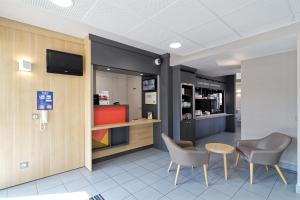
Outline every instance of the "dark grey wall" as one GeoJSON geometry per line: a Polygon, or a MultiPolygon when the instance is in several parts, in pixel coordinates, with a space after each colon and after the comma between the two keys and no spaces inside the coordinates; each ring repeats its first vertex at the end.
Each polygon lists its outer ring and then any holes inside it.
{"type": "MultiPolygon", "coordinates": [[[[146,92],[142,90],[142,116],[143,118],[147,118],[148,116],[148,112],[152,112],[152,115],[153,119],[157,119],[158,117],[158,104],[154,105],[150,104],[150,105],[145,104],[145,94],[146,92]]],[[[142,79],[142,83],[145,80],[151,79],[155,79],[157,83],[157,76],[155,75],[150,75],[148,76],[143,76],[142,79]]],[[[157,92],[157,87],[155,91],[150,91],[153,92],[157,92]]],[[[157,93],[157,99],[159,95],[157,93]]],[[[158,99],[157,100],[158,102],[158,99]]]]}
{"type": "Polygon", "coordinates": [[[234,75],[228,75],[230,76],[225,76],[225,112],[233,115],[226,117],[226,126],[225,131],[231,132],[235,132],[235,114],[236,108],[235,89],[235,84],[236,76],[234,75]]]}
{"type": "MultiPolygon", "coordinates": [[[[172,116],[172,90],[169,90],[170,86],[171,76],[170,71],[171,73],[170,64],[170,54],[165,54],[161,56],[163,60],[161,67],[160,80],[160,116],[162,121],[161,124],[161,131],[166,134],[172,137],[172,132],[171,125],[170,125],[172,121],[171,114],[172,116]]],[[[162,149],[166,149],[165,145],[162,140],[159,136],[160,140],[159,142],[160,146],[158,148],[162,149]]]]}
{"type": "Polygon", "coordinates": [[[145,73],[156,74],[157,76],[160,72],[160,67],[154,64],[154,59],[160,56],[157,54],[133,47],[100,37],[92,35],[90,35],[91,43],[92,64],[103,66],[107,66],[116,68],[145,73]]]}
{"type": "Polygon", "coordinates": [[[181,81],[180,70],[180,66],[174,66],[172,72],[172,98],[173,106],[172,104],[173,110],[172,108],[173,114],[172,116],[173,120],[173,138],[176,140],[180,140],[180,127],[181,115],[180,117],[181,111],[181,99],[180,94],[181,96],[180,85],[181,81]]]}
{"type": "Polygon", "coordinates": [[[169,67],[169,88],[168,86],[169,94],[169,102],[168,100],[169,113],[168,115],[169,119],[168,124],[169,122],[169,130],[168,130],[170,138],[171,137],[173,137],[173,91],[172,87],[173,81],[173,71],[171,67],[169,67]]]}
{"type": "MultiPolygon", "coordinates": [[[[147,92],[142,91],[142,116],[143,118],[147,118],[148,116],[148,112],[152,112],[152,115],[153,119],[158,119],[158,102],[156,105],[149,105],[145,104],[145,93],[147,92]]],[[[161,135],[162,124],[164,121],[160,122],[162,123],[158,123],[154,124],[153,138],[154,142],[153,146],[156,148],[160,149],[164,149],[162,147],[162,143],[160,133],[161,135]]],[[[157,82],[157,76],[155,75],[147,75],[149,76],[144,76],[142,77],[142,81],[145,80],[155,78],[157,82]]],[[[159,93],[158,92],[158,86],[155,91],[150,91],[159,93]]],[[[157,95],[157,103],[158,101],[159,95],[158,93],[157,95]]]]}

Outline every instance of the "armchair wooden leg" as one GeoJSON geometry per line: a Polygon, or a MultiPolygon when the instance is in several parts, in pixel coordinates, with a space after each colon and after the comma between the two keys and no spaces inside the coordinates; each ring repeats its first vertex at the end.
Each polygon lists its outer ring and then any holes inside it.
{"type": "Polygon", "coordinates": [[[285,185],[286,183],[287,185],[287,182],[279,166],[277,164],[274,166],[277,172],[281,178],[285,185]]]}
{"type": "Polygon", "coordinates": [[[175,185],[177,185],[179,173],[180,171],[180,165],[177,165],[176,175],[175,180],[175,185]]]}
{"type": "Polygon", "coordinates": [[[173,162],[171,160],[168,168],[168,172],[170,172],[171,168],[172,168],[173,162]]]}
{"type": "Polygon", "coordinates": [[[208,150],[208,162],[207,166],[209,166],[210,156],[210,152],[208,150]]]}
{"type": "Polygon", "coordinates": [[[240,155],[241,154],[237,153],[235,165],[235,168],[237,168],[239,164],[240,159],[240,155]]]}
{"type": "Polygon", "coordinates": [[[203,165],[204,175],[206,187],[208,187],[208,172],[207,174],[208,165],[205,164],[203,165]]]}
{"type": "Polygon", "coordinates": [[[265,168],[268,173],[269,170],[269,166],[267,165],[265,165],[265,168]]]}
{"type": "Polygon", "coordinates": [[[254,165],[251,161],[250,163],[250,184],[253,184],[253,175],[254,165]]]}

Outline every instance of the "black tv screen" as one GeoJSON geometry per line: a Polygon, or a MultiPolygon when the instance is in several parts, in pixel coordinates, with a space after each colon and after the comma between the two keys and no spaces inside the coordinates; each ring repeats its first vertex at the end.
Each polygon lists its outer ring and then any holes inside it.
{"type": "Polygon", "coordinates": [[[63,52],[47,49],[46,51],[47,57],[46,55],[47,61],[47,72],[50,73],[54,73],[72,75],[82,76],[83,74],[83,56],[64,52],[63,52]]]}
{"type": "Polygon", "coordinates": [[[154,79],[147,79],[149,80],[144,80],[143,83],[143,91],[152,91],[156,90],[156,80],[154,79]]]}

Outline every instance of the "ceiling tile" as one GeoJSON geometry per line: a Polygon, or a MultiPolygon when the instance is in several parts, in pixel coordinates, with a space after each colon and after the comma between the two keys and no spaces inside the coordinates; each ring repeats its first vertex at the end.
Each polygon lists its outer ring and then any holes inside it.
{"type": "Polygon", "coordinates": [[[221,16],[231,13],[234,11],[239,9],[256,1],[258,0],[228,0],[224,1],[216,0],[200,0],[202,3],[218,15],[221,16]]]}
{"type": "Polygon", "coordinates": [[[190,30],[182,34],[185,36],[185,37],[198,43],[206,47],[212,47],[220,45],[239,39],[239,37],[225,25],[221,22],[218,20],[214,20],[212,21],[207,23],[190,30]]]}
{"type": "Polygon", "coordinates": [[[143,19],[130,14],[130,13],[124,11],[112,5],[102,1],[99,1],[90,11],[88,15],[84,18],[83,22],[87,24],[95,27],[101,29],[114,33],[126,36],[126,33],[134,27],[143,22],[143,19]]]}
{"type": "Polygon", "coordinates": [[[142,17],[143,17],[147,18],[152,16],[159,12],[163,9],[165,8],[176,1],[177,0],[116,0],[110,1],[112,0],[106,0],[108,1],[116,6],[120,7],[142,17]]]}
{"type": "Polygon", "coordinates": [[[224,21],[227,23],[244,36],[247,36],[263,32],[277,28],[288,24],[292,22],[292,15],[289,9],[288,4],[286,0],[261,0],[254,3],[244,7],[243,8],[223,17],[224,21]]]}
{"type": "Polygon", "coordinates": [[[128,32],[128,33],[129,34],[125,35],[131,39],[139,41],[150,45],[155,46],[159,45],[162,41],[166,41],[169,38],[175,38],[177,35],[165,29],[163,29],[163,27],[156,23],[150,20],[148,20],[148,21],[128,32]]]}
{"type": "Polygon", "coordinates": [[[300,18],[299,19],[300,13],[300,1],[298,0],[288,0],[289,4],[294,16],[295,16],[295,20],[299,20],[300,18]]]}
{"type": "Polygon", "coordinates": [[[90,8],[93,3],[96,0],[84,0],[86,1],[78,0],[72,0],[74,1],[74,5],[72,7],[68,8],[63,8],[56,6],[48,0],[11,0],[17,3],[21,3],[28,7],[33,7],[42,9],[53,14],[55,14],[61,16],[70,18],[74,20],[80,20],[90,8]]]}
{"type": "Polygon", "coordinates": [[[152,18],[154,20],[164,26],[178,33],[181,33],[193,28],[194,27],[207,22],[211,20],[215,19],[215,16],[213,15],[206,9],[196,0],[180,0],[178,1],[162,11],[162,12],[152,18]]]}
{"type": "Polygon", "coordinates": [[[239,48],[217,54],[199,59],[196,59],[182,64],[186,65],[197,68],[197,69],[204,70],[210,73],[217,72],[221,74],[225,74],[227,70],[232,69],[230,68],[234,66],[218,66],[218,61],[226,60],[241,61],[252,59],[265,56],[272,55],[279,53],[291,51],[296,51],[297,49],[296,43],[297,39],[297,35],[291,35],[283,37],[274,39],[274,40],[267,41],[249,46],[242,46],[239,48]]]}

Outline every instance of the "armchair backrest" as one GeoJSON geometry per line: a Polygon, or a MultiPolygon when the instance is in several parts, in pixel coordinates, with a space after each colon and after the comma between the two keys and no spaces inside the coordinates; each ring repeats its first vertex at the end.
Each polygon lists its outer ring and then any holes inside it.
{"type": "Polygon", "coordinates": [[[173,161],[175,161],[180,157],[180,153],[182,150],[171,138],[166,135],[167,134],[162,133],[161,135],[166,145],[169,152],[170,156],[173,161]]]}
{"type": "Polygon", "coordinates": [[[275,132],[265,137],[260,140],[259,141],[257,145],[258,148],[268,150],[277,150],[278,152],[282,152],[288,147],[292,140],[290,136],[281,133],[275,132]]]}

